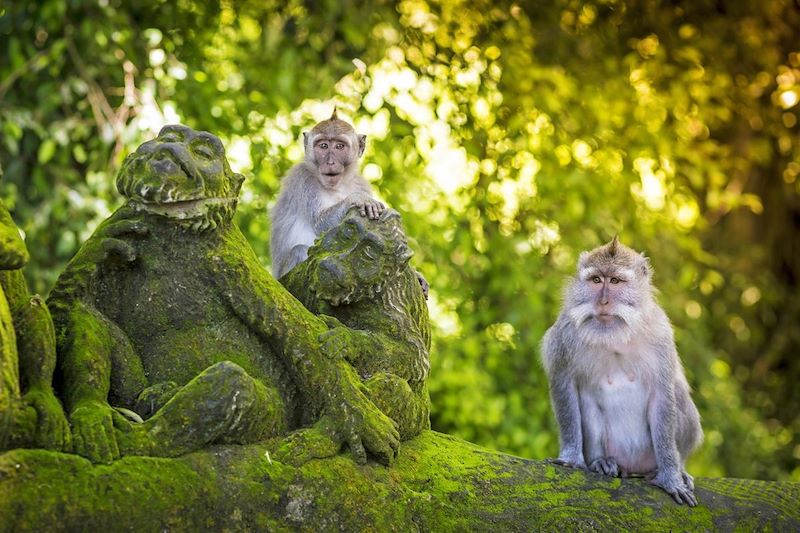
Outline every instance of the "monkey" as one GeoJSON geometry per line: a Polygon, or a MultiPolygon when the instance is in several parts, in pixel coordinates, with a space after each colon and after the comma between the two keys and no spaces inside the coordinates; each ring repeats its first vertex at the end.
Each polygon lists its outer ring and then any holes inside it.
{"type": "Polygon", "coordinates": [[[304,160],[293,167],[283,179],[277,202],[270,212],[271,224],[270,244],[273,274],[278,279],[307,258],[309,248],[319,235],[339,224],[348,210],[355,207],[359,208],[361,216],[376,220],[386,208],[384,204],[376,199],[368,182],[359,174],[357,164],[366,147],[366,135],[358,134],[350,124],[339,118],[335,108],[330,118],[318,123],[309,131],[303,133],[305,154],[304,160]]]}
{"type": "Polygon", "coordinates": [[[554,325],[546,332],[541,344],[541,359],[548,378],[551,399],[560,434],[560,451],[555,463],[617,477],[643,476],[672,496],[677,503],[696,506],[693,477],[684,470],[687,458],[703,440],[699,414],[690,396],[690,390],[675,346],[672,327],[666,314],[655,300],[649,258],[621,244],[615,236],[611,242],[579,255],[577,272],[565,289],[563,307],[554,325]]]}

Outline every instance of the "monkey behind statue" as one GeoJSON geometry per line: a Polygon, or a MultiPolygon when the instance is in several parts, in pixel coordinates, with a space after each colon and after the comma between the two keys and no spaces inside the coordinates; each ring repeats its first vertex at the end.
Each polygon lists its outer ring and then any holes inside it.
{"type": "Polygon", "coordinates": [[[386,207],[375,198],[369,184],[358,172],[358,159],[363,155],[366,144],[366,135],[358,134],[350,124],[339,119],[335,110],[330,118],[317,124],[308,132],[304,132],[305,160],[293,167],[283,180],[279,197],[270,214],[271,222],[271,235],[270,244],[274,277],[280,278],[307,257],[308,249],[319,235],[338,224],[350,208],[358,207],[362,216],[376,220],[386,207]]]}
{"type": "Polygon", "coordinates": [[[547,332],[542,342],[542,359],[549,381],[551,398],[560,432],[560,451],[557,463],[613,476],[645,475],[680,503],[696,506],[693,479],[685,470],[686,459],[703,442],[700,420],[675,347],[672,328],[666,315],[653,296],[652,270],[646,257],[619,243],[616,236],[610,243],[580,255],[577,274],[565,291],[564,305],[556,322],[547,332]]]}

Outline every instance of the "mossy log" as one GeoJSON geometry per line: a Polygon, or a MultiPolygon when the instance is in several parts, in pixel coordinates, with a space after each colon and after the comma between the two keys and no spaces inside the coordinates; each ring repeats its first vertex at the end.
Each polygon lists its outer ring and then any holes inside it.
{"type": "Polygon", "coordinates": [[[699,505],[693,508],[675,503],[661,490],[640,479],[616,479],[495,452],[443,434],[427,431],[402,445],[397,461],[390,468],[374,462],[359,466],[347,454],[309,462],[298,468],[277,462],[269,456],[270,444],[220,446],[176,458],[126,457],[109,465],[94,465],[79,456],[41,450],[13,450],[0,455],[0,531],[490,531],[588,530],[629,531],[800,531],[800,483],[701,478],[696,480],[699,505]]]}

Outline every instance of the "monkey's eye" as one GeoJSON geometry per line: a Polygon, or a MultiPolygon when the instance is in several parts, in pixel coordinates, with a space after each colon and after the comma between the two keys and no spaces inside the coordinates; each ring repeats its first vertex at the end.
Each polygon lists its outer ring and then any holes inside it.
{"type": "Polygon", "coordinates": [[[621,280],[619,278],[613,277],[610,280],[610,281],[612,284],[616,284],[620,282],[621,280]]]}
{"type": "Polygon", "coordinates": [[[345,147],[344,143],[338,143],[335,145],[336,149],[341,150],[345,148],[345,147]]]}
{"type": "Polygon", "coordinates": [[[326,143],[322,142],[324,143],[319,143],[317,146],[322,149],[328,149],[328,143],[326,143]]]}
{"type": "Polygon", "coordinates": [[[591,278],[591,281],[596,284],[598,284],[602,282],[602,280],[599,276],[595,276],[591,278]]]}

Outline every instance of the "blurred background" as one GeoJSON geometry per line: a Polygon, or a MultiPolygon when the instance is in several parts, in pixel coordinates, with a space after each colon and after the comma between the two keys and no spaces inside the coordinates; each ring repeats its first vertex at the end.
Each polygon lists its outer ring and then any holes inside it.
{"type": "Polygon", "coordinates": [[[32,259],[25,273],[33,290],[45,295],[77,248],[121,202],[113,181],[123,157],[167,123],[180,122],[221,136],[233,168],[247,176],[236,219],[265,265],[269,267],[267,211],[274,201],[281,176],[302,157],[301,132],[330,115],[334,104],[369,140],[362,171],[389,205],[400,211],[416,252],[414,263],[432,284],[430,307],[434,324],[431,387],[434,429],[516,455],[540,459],[558,454],[558,437],[539,360],[539,340],[558,314],[562,289],[580,253],[619,234],[623,242],[650,255],[662,303],[674,323],[678,347],[703,418],[707,441],[688,466],[693,475],[800,480],[800,245],[800,5],[796,0],[659,2],[555,0],[551,2],[411,0],[394,1],[0,0],[0,195],[25,235],[32,259]]]}

